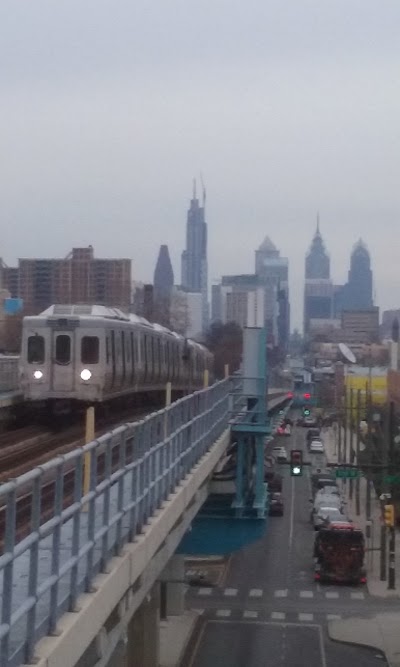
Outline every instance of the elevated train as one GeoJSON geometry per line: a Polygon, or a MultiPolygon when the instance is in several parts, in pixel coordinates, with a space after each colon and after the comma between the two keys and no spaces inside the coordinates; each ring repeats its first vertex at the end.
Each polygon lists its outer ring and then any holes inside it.
{"type": "Polygon", "coordinates": [[[99,405],[141,394],[164,391],[166,384],[170,380],[174,392],[192,391],[203,386],[205,369],[212,375],[213,365],[213,355],[202,345],[133,314],[127,314],[116,308],[92,305],[53,305],[38,316],[24,317],[20,365],[20,384],[26,401],[44,405],[54,414],[93,404],[99,405]]]}

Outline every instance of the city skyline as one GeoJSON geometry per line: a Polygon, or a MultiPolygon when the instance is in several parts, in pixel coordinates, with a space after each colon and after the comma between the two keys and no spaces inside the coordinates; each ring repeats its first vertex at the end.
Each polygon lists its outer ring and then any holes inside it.
{"type": "Polygon", "coordinates": [[[159,243],[168,243],[176,275],[184,242],[184,201],[193,173],[204,172],[208,188],[207,219],[209,226],[209,282],[223,274],[245,272],[252,262],[254,249],[268,233],[290,262],[292,324],[301,328],[303,305],[303,262],[319,209],[325,242],[336,265],[331,270],[334,283],[345,283],[349,262],[342,249],[365,237],[373,259],[376,301],[382,309],[398,306],[397,246],[400,209],[397,178],[399,149],[398,36],[400,5],[390,0],[377,10],[376,3],[365,0],[360,13],[359,3],[338,0],[325,6],[315,2],[230,2],[173,3],[137,4],[121,0],[117,15],[108,3],[39,0],[22,8],[9,0],[4,0],[2,16],[3,38],[1,45],[2,149],[7,158],[1,165],[3,237],[1,255],[8,265],[15,265],[18,256],[61,257],[70,244],[81,248],[94,243],[100,256],[131,256],[134,277],[150,282],[159,243]],[[156,26],[158,48],[152,38],[156,26]]]}

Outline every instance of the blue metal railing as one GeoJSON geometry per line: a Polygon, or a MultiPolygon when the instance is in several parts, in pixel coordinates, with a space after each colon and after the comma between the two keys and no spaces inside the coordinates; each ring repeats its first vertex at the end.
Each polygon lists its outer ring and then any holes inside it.
{"type": "Polygon", "coordinates": [[[4,521],[4,538],[0,560],[0,587],[1,613],[0,636],[0,667],[8,667],[33,662],[35,645],[42,636],[55,634],[57,623],[64,612],[76,610],[78,595],[92,590],[94,576],[106,569],[107,562],[121,551],[125,543],[132,542],[152,516],[228,426],[230,414],[230,394],[234,382],[236,392],[242,380],[225,379],[207,389],[201,390],[138,422],[119,427],[89,444],[54,459],[16,479],[0,485],[0,508],[4,521]],[[88,493],[83,494],[83,464],[90,451],[90,487],[88,493]]]}

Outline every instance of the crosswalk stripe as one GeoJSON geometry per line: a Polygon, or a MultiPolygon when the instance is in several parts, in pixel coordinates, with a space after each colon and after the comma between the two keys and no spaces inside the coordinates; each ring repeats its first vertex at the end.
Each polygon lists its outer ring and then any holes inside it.
{"type": "Polygon", "coordinates": [[[236,588],[226,588],[224,591],[224,595],[228,597],[233,597],[237,595],[238,591],[238,589],[236,588]]]}
{"type": "Polygon", "coordinates": [[[298,620],[301,621],[313,621],[314,615],[311,613],[299,613],[298,616],[298,620]]]}
{"type": "Polygon", "coordinates": [[[337,614],[327,614],[326,618],[327,618],[328,621],[335,620],[340,620],[342,618],[341,615],[337,614]]]}
{"type": "Polygon", "coordinates": [[[303,598],[313,598],[314,594],[313,591],[300,591],[300,597],[303,598]]]}
{"type": "Polygon", "coordinates": [[[202,596],[206,596],[211,595],[212,591],[212,588],[206,587],[202,588],[199,588],[198,591],[198,595],[202,596]]]}
{"type": "Polygon", "coordinates": [[[335,599],[339,597],[339,594],[340,593],[332,591],[334,592],[327,592],[325,593],[325,597],[328,599],[335,599]]]}
{"type": "Polygon", "coordinates": [[[257,611],[249,610],[245,610],[243,614],[243,618],[248,618],[248,619],[252,618],[253,619],[258,618],[258,613],[257,611]]]}
{"type": "Polygon", "coordinates": [[[285,620],[286,616],[287,615],[283,612],[272,612],[271,615],[271,619],[274,620],[285,620]]]}
{"type": "Polygon", "coordinates": [[[226,618],[230,616],[231,614],[231,610],[229,609],[219,609],[218,611],[217,609],[216,616],[218,617],[222,617],[226,618]]]}
{"type": "Polygon", "coordinates": [[[352,599],[360,599],[360,600],[365,598],[364,593],[360,592],[352,592],[350,595],[352,599]]]}
{"type": "Polygon", "coordinates": [[[286,589],[282,590],[276,590],[274,593],[274,597],[287,597],[288,593],[288,590],[286,589]]]}
{"type": "Polygon", "coordinates": [[[261,597],[263,592],[262,589],[251,589],[249,593],[249,596],[252,597],[261,597]]]}

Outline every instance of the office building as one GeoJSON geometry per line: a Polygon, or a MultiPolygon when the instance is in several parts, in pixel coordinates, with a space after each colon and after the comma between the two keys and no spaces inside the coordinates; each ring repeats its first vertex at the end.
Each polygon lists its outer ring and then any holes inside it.
{"type": "Polygon", "coordinates": [[[171,296],[174,285],[174,275],[167,245],[161,245],[154,273],[154,321],[166,327],[170,327],[170,312],[171,296]]]}
{"type": "Polygon", "coordinates": [[[267,330],[272,335],[275,346],[281,348],[282,352],[286,353],[288,349],[290,330],[290,314],[288,274],[289,266],[288,259],[280,256],[279,251],[267,235],[263,242],[255,252],[255,272],[259,280],[259,284],[263,286],[265,293],[264,313],[267,330]]]}
{"type": "Polygon", "coordinates": [[[318,220],[316,230],[309,250],[306,256],[305,263],[304,313],[304,331],[305,335],[309,335],[310,320],[321,319],[326,320],[332,318],[334,314],[334,287],[330,278],[330,259],[325,247],[320,231],[318,220]]]}
{"type": "Polygon", "coordinates": [[[181,267],[181,285],[183,290],[190,292],[199,292],[202,294],[203,314],[203,329],[205,330],[208,325],[208,275],[207,252],[207,225],[205,221],[205,192],[203,188],[203,200],[201,206],[196,194],[196,181],[194,181],[193,188],[193,194],[187,215],[186,232],[186,247],[182,254],[181,267]]]}
{"type": "Polygon", "coordinates": [[[368,309],[348,310],[342,311],[341,317],[343,342],[352,345],[370,344],[379,342],[379,307],[373,307],[368,309]]]}
{"type": "Polygon", "coordinates": [[[354,246],[352,252],[350,260],[350,268],[348,274],[348,280],[346,284],[338,288],[335,298],[335,312],[340,315],[341,311],[346,310],[370,309],[373,305],[373,280],[370,255],[367,247],[361,238],[354,246]]]}

